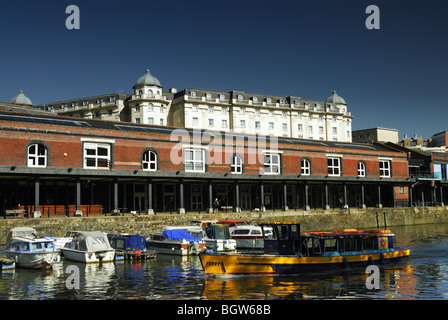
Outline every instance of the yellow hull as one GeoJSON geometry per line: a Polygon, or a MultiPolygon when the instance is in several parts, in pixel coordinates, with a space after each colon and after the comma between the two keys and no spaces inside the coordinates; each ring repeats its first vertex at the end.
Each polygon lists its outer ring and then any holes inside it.
{"type": "Polygon", "coordinates": [[[399,249],[391,251],[349,255],[304,257],[272,255],[227,254],[201,254],[200,259],[204,270],[207,275],[216,274],[264,274],[287,273],[297,273],[311,271],[346,268],[352,266],[366,265],[374,262],[384,263],[397,261],[405,259],[409,257],[410,253],[410,249],[399,249]]]}

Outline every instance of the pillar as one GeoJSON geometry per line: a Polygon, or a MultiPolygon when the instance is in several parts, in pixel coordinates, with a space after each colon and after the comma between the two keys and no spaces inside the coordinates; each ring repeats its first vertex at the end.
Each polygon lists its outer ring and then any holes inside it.
{"type": "Polygon", "coordinates": [[[364,209],[366,208],[365,201],[365,190],[363,182],[361,185],[361,192],[362,208],[364,209]]]}
{"type": "Polygon", "coordinates": [[[265,212],[266,210],[264,200],[264,189],[263,182],[261,182],[260,185],[260,199],[261,197],[260,204],[260,210],[261,212],[265,212]]]}
{"type": "Polygon", "coordinates": [[[329,199],[328,184],[326,181],[324,185],[325,191],[325,210],[329,210],[330,208],[329,203],[329,199]]]}
{"type": "Polygon", "coordinates": [[[307,182],[305,182],[305,210],[310,210],[309,201],[308,190],[309,188],[307,182]]]}
{"type": "Polygon", "coordinates": [[[81,182],[80,177],[76,177],[76,207],[74,215],[77,216],[82,216],[83,214],[83,213],[80,206],[81,206],[81,182]]]}
{"type": "Polygon", "coordinates": [[[379,183],[378,186],[378,206],[377,204],[378,208],[382,208],[381,195],[381,187],[379,183]]]}
{"type": "Polygon", "coordinates": [[[118,182],[117,178],[114,178],[113,183],[113,208],[112,213],[117,214],[121,213],[120,212],[118,208],[118,182]]]}
{"type": "Polygon", "coordinates": [[[147,184],[147,191],[148,205],[147,214],[150,215],[154,215],[153,204],[153,195],[152,180],[150,179],[148,179],[147,184]]]}
{"type": "Polygon", "coordinates": [[[287,187],[286,182],[283,182],[282,188],[283,190],[283,203],[282,210],[284,211],[288,211],[289,209],[287,201],[287,187]]]}
{"type": "Polygon", "coordinates": [[[35,177],[34,186],[35,184],[35,199],[33,217],[35,218],[39,218],[41,217],[41,213],[39,209],[40,203],[40,181],[39,177],[35,177]]]}
{"type": "Polygon", "coordinates": [[[348,205],[347,188],[347,187],[346,183],[343,184],[344,198],[344,209],[348,208],[346,209],[348,209],[349,206],[348,205]]]}
{"type": "Polygon", "coordinates": [[[235,206],[235,211],[236,213],[240,213],[241,212],[240,199],[239,185],[238,181],[235,181],[235,197],[234,204],[235,202],[234,208],[235,206]]]}
{"type": "Polygon", "coordinates": [[[180,179],[179,182],[179,204],[178,213],[181,214],[185,214],[184,197],[184,186],[183,179],[180,179]]]}
{"type": "Polygon", "coordinates": [[[440,185],[440,205],[443,206],[444,206],[443,197],[443,187],[444,186],[440,185]]]}
{"type": "Polygon", "coordinates": [[[213,213],[214,209],[213,208],[213,190],[212,183],[211,179],[208,183],[208,190],[209,202],[209,206],[208,211],[209,213],[213,213]]]}

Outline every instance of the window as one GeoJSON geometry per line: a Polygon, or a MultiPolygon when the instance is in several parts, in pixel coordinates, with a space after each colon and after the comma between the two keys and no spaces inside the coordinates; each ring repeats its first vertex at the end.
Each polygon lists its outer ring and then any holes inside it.
{"type": "Polygon", "coordinates": [[[282,130],[287,130],[287,123],[283,123],[282,126],[282,130]]]}
{"type": "Polygon", "coordinates": [[[240,107],[240,114],[245,114],[245,110],[246,111],[245,107],[240,107]]]}
{"type": "Polygon", "coordinates": [[[287,112],[286,111],[282,111],[282,117],[285,118],[287,117],[287,112]]]}
{"type": "Polygon", "coordinates": [[[222,120],[222,127],[227,127],[227,120],[222,120]]]}
{"type": "Polygon", "coordinates": [[[357,171],[358,177],[365,177],[366,175],[366,167],[365,163],[361,162],[358,162],[357,171]]]}
{"type": "Polygon", "coordinates": [[[308,118],[309,120],[313,120],[313,116],[310,114],[308,118]]]}
{"type": "Polygon", "coordinates": [[[242,174],[243,172],[243,161],[242,157],[235,155],[232,157],[232,161],[230,169],[232,174],[242,174]]]}
{"type": "Polygon", "coordinates": [[[313,132],[313,127],[311,126],[308,127],[308,132],[311,133],[313,132]]]}
{"type": "Polygon", "coordinates": [[[271,117],[274,116],[274,113],[271,109],[269,112],[269,116],[271,117]]]}
{"type": "Polygon", "coordinates": [[[214,107],[213,106],[209,106],[208,109],[209,113],[213,113],[214,111],[214,107]]]}
{"type": "Polygon", "coordinates": [[[154,118],[153,117],[149,117],[148,120],[148,124],[154,124],[154,118]]]}
{"type": "Polygon", "coordinates": [[[340,176],[341,174],[341,158],[337,157],[328,157],[327,160],[327,172],[329,176],[340,176]]]}
{"type": "Polygon", "coordinates": [[[273,122],[269,122],[269,129],[272,129],[273,131],[274,127],[274,123],[273,122]]]}
{"type": "Polygon", "coordinates": [[[198,105],[194,104],[192,106],[192,110],[194,111],[198,111],[198,105]]]}
{"type": "Polygon", "coordinates": [[[302,124],[298,124],[298,131],[302,131],[303,129],[303,125],[302,124]]]}
{"type": "Polygon", "coordinates": [[[164,120],[162,117],[160,120],[160,125],[164,125],[164,120]]]}
{"type": "Polygon", "coordinates": [[[47,149],[44,145],[40,144],[31,144],[28,148],[28,167],[46,167],[47,165],[47,149]]]}
{"type": "Polygon", "coordinates": [[[157,169],[157,155],[154,151],[148,150],[143,153],[142,164],[142,170],[149,171],[156,171],[157,169]]]}
{"type": "Polygon", "coordinates": [[[109,169],[110,165],[110,144],[100,143],[84,143],[84,168],[93,169],[109,169]]]}
{"type": "Polygon", "coordinates": [[[214,126],[214,119],[208,119],[208,125],[210,126],[214,126]]]}
{"type": "Polygon", "coordinates": [[[260,115],[260,109],[255,109],[255,115],[258,116],[260,115]]]}
{"type": "Polygon", "coordinates": [[[194,125],[198,125],[198,118],[197,117],[193,117],[193,118],[192,124],[194,125]]]}
{"type": "Polygon", "coordinates": [[[280,174],[281,161],[279,153],[264,153],[263,156],[263,173],[266,174],[280,174]]]}
{"type": "Polygon", "coordinates": [[[337,127],[333,127],[332,129],[332,133],[335,134],[337,134],[337,127]]]}
{"type": "Polygon", "coordinates": [[[188,172],[205,172],[205,150],[201,148],[188,148],[184,149],[184,159],[185,171],[188,172]]]}
{"type": "Polygon", "coordinates": [[[227,108],[226,107],[222,107],[221,112],[223,114],[227,114],[227,108]]]}
{"type": "Polygon", "coordinates": [[[301,167],[301,175],[310,175],[311,173],[311,165],[309,160],[307,159],[302,159],[300,163],[301,167]]]}
{"type": "Polygon", "coordinates": [[[136,123],[140,123],[140,118],[136,118],[135,121],[136,123]]]}
{"type": "Polygon", "coordinates": [[[302,119],[302,113],[300,112],[298,112],[298,118],[301,119],[302,119]]]}
{"type": "Polygon", "coordinates": [[[240,120],[240,127],[245,128],[246,126],[246,121],[244,120],[240,120]]]}
{"type": "Polygon", "coordinates": [[[324,130],[323,126],[319,126],[319,133],[322,134],[324,133],[324,130]]]}
{"type": "Polygon", "coordinates": [[[196,92],[195,91],[191,91],[190,94],[191,97],[196,97],[196,92]]]}
{"type": "Polygon", "coordinates": [[[137,104],[135,106],[135,111],[138,112],[140,111],[140,106],[141,105],[137,104]]]}
{"type": "Polygon", "coordinates": [[[260,121],[255,121],[255,127],[256,129],[260,129],[261,127],[260,121]]]}
{"type": "Polygon", "coordinates": [[[379,169],[380,177],[391,177],[391,160],[387,159],[379,159],[379,169]]]}
{"type": "Polygon", "coordinates": [[[321,115],[319,115],[319,121],[323,121],[323,116],[321,115]]]}
{"type": "Polygon", "coordinates": [[[152,97],[153,95],[153,91],[150,89],[147,90],[147,95],[148,97],[152,97]]]}

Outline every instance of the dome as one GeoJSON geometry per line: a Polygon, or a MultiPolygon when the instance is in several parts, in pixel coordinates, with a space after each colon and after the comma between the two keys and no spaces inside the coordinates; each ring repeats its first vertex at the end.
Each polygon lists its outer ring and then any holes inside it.
{"type": "Polygon", "coordinates": [[[33,105],[30,99],[24,95],[22,90],[20,90],[19,94],[12,99],[11,99],[10,103],[20,105],[33,105]]]}
{"type": "Polygon", "coordinates": [[[329,97],[328,97],[326,101],[327,103],[338,104],[346,104],[345,100],[336,93],[337,92],[333,90],[333,94],[329,97]]]}
{"type": "Polygon", "coordinates": [[[141,76],[138,80],[136,84],[136,86],[152,85],[162,87],[158,79],[153,76],[150,72],[148,68],[146,72],[142,77],[141,76]]]}

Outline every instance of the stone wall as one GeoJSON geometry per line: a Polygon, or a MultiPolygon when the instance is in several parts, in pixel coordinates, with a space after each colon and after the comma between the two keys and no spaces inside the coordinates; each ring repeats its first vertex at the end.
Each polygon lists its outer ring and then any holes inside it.
{"type": "Polygon", "coordinates": [[[279,211],[262,213],[256,212],[201,214],[174,214],[140,215],[81,217],[32,218],[28,219],[16,218],[0,219],[0,244],[5,243],[6,235],[11,228],[21,226],[29,226],[35,228],[39,235],[45,235],[64,236],[68,230],[81,230],[90,231],[97,230],[109,233],[117,233],[124,232],[146,236],[150,233],[158,230],[164,225],[184,225],[193,220],[218,220],[238,218],[255,223],[274,221],[285,221],[302,222],[302,231],[335,230],[333,229],[355,228],[362,229],[377,228],[377,219],[380,227],[384,228],[384,215],[388,227],[407,225],[433,223],[448,223],[448,207],[419,207],[417,208],[388,208],[378,209],[374,208],[342,210],[338,209],[332,210],[288,211],[284,212],[279,211]]]}

